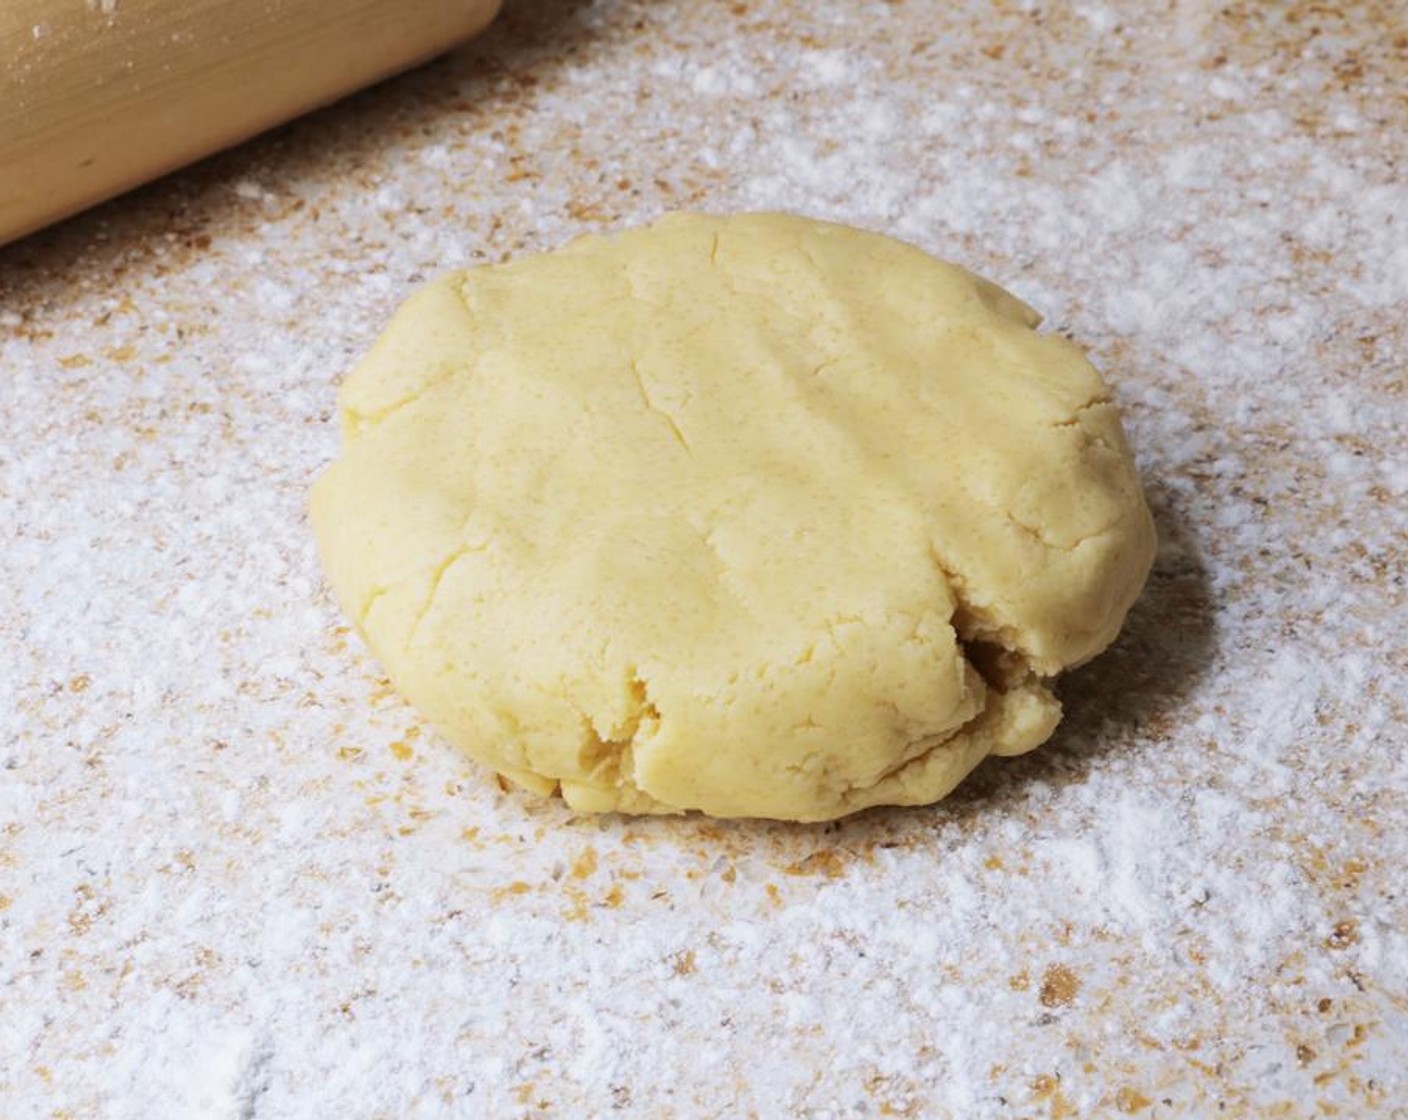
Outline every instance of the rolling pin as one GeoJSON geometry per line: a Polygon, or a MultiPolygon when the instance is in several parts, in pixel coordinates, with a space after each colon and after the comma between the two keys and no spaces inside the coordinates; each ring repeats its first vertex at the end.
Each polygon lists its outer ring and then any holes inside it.
{"type": "Polygon", "coordinates": [[[482,29],[496,14],[501,0],[0,0],[0,244],[15,238],[444,51],[482,29]]]}

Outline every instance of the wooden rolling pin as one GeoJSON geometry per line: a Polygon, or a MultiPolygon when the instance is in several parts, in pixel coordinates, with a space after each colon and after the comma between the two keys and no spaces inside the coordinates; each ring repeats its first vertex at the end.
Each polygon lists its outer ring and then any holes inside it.
{"type": "Polygon", "coordinates": [[[0,0],[0,244],[444,51],[483,28],[497,12],[501,0],[0,0]]]}

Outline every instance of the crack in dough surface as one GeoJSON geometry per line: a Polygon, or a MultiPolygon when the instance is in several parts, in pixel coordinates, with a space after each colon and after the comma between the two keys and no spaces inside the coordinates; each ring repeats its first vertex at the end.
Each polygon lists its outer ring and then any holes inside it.
{"type": "Polygon", "coordinates": [[[1154,533],[1109,390],[1075,345],[1035,331],[1038,315],[995,285],[885,237],[784,215],[672,215],[641,231],[582,239],[551,254],[445,276],[414,294],[342,387],[343,450],[315,488],[312,517],[332,586],[396,685],[447,738],[518,783],[585,809],[824,820],[876,804],[924,804],[944,796],[987,754],[1018,754],[1046,740],[1061,715],[1050,679],[1112,641],[1152,562],[1154,533]]]}

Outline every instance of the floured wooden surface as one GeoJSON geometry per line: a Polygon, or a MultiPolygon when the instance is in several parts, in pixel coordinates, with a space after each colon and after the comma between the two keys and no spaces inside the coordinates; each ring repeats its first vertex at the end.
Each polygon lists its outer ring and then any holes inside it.
{"type": "Polygon", "coordinates": [[[1045,13],[918,4],[519,3],[464,53],[0,253],[0,974],[0,1114],[20,1116],[807,1115],[1403,1115],[1408,1092],[1408,838],[1408,604],[1408,430],[1402,301],[1408,291],[1406,42],[1389,6],[1179,9],[1124,24],[1116,7],[1045,13]],[[584,817],[507,792],[434,738],[390,692],[323,592],[304,512],[308,483],[334,451],[333,385],[407,291],[440,269],[539,248],[677,208],[787,208],[886,231],[994,277],[1087,345],[1117,388],[1163,538],[1155,574],[1118,647],[1069,679],[1058,739],[1031,758],[991,762],[950,801],[932,810],[876,812],[828,828],[584,817]]]}

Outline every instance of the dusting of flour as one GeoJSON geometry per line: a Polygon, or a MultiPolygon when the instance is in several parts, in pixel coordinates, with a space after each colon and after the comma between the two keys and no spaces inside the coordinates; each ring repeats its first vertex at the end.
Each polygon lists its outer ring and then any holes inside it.
{"type": "Polygon", "coordinates": [[[1408,1082],[1408,908],[1401,888],[1408,793],[1408,468],[1402,301],[1408,289],[1403,61],[1388,5],[1174,6],[1133,19],[1119,5],[653,4],[511,5],[494,31],[464,53],[2,253],[0,258],[0,1023],[0,1112],[20,1117],[807,1116],[1403,1116],[1408,1082]],[[1162,534],[1156,571],[1119,644],[1065,685],[1068,716],[1054,743],[1029,758],[989,763],[945,805],[811,828],[583,817],[509,793],[445,748],[392,694],[324,594],[304,515],[308,482],[334,452],[333,386],[403,295],[443,268],[504,257],[677,208],[786,208],[890,232],[994,277],[1088,347],[1116,386],[1162,534]]]}

